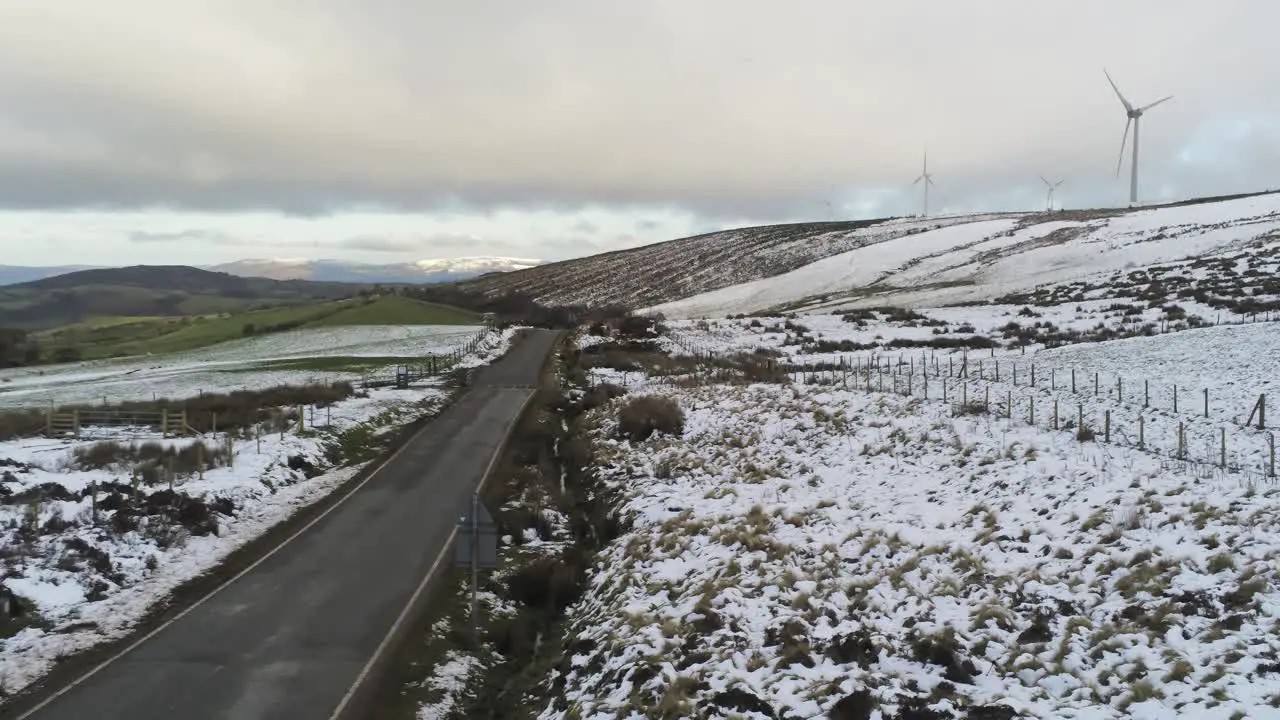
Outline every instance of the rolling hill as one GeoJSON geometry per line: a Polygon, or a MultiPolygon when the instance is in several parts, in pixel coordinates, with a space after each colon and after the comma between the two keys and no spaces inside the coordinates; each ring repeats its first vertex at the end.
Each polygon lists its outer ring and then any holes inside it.
{"type": "Polygon", "coordinates": [[[820,311],[879,304],[918,306],[987,301],[1002,296],[1029,293],[1042,286],[1099,279],[1145,267],[1164,266],[1189,258],[1212,258],[1250,248],[1260,263],[1280,235],[1280,193],[1259,193],[1226,197],[1205,198],[1143,208],[1024,213],[994,213],[849,222],[808,223],[728,230],[461,282],[458,286],[492,296],[508,291],[523,291],[543,303],[590,305],[619,304],[681,317],[781,310],[820,311]]]}
{"type": "Polygon", "coordinates": [[[240,311],[262,307],[337,299],[355,294],[361,287],[348,284],[247,278],[182,266],[134,266],[125,268],[84,270],[0,288],[0,326],[31,330],[70,324],[94,318],[120,316],[190,316],[240,311]]]}
{"type": "Polygon", "coordinates": [[[318,260],[256,259],[243,260],[214,266],[207,269],[245,277],[258,277],[275,279],[374,284],[431,284],[460,281],[495,272],[505,272],[533,267],[539,264],[539,260],[499,257],[466,257],[458,258],[423,260],[409,263],[371,264],[324,259],[318,260]]]}
{"type": "Polygon", "coordinates": [[[1102,291],[1127,292],[1154,283],[1176,286],[1188,296],[1201,295],[1201,300],[1280,295],[1274,264],[1280,260],[1280,194],[1266,194],[1231,200],[1122,211],[986,216],[912,237],[891,238],[815,262],[786,273],[654,305],[651,310],[682,317],[765,311],[829,311],[872,306],[931,307],[1021,298],[1024,303],[1052,294],[1061,299],[1102,291]]]}
{"type": "Polygon", "coordinates": [[[286,330],[356,326],[477,325],[482,321],[478,315],[456,308],[418,301],[394,295],[349,298],[319,302],[295,303],[260,309],[210,315],[171,317],[135,317],[99,318],[34,333],[34,340],[49,350],[74,349],[74,357],[84,360],[192,350],[248,336],[269,334],[286,330]]]}
{"type": "MultiPolygon", "coordinates": [[[[501,257],[465,257],[422,260],[408,263],[376,264],[327,259],[248,259],[211,266],[199,266],[200,269],[249,278],[369,284],[433,284],[460,281],[495,272],[505,272],[533,267],[541,263],[537,260],[501,257]]],[[[55,266],[41,267],[0,265],[0,286],[19,284],[91,269],[112,269],[93,266],[55,266]]]]}

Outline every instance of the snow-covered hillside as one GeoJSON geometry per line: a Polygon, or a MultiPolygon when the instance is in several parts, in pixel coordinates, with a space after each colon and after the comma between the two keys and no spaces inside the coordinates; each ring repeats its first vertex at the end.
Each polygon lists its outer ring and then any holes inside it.
{"type": "Polygon", "coordinates": [[[895,312],[677,323],[668,347],[726,357],[736,350],[793,368],[773,382],[747,382],[727,364],[686,363],[673,375],[648,375],[621,353],[589,370],[590,382],[625,387],[627,393],[595,409],[585,422],[603,481],[627,529],[597,557],[586,598],[571,610],[570,652],[552,680],[566,691],[540,715],[545,720],[662,717],[945,719],[1280,718],[1279,514],[1269,431],[1243,425],[1251,402],[1280,376],[1280,327],[1275,323],[1196,328],[1177,312],[1087,301],[1034,309],[1012,306],[952,308],[923,315],[895,312]],[[684,415],[663,411],[663,431],[639,440],[619,432],[624,407],[651,395],[677,402],[684,415]],[[1137,324],[1154,328],[1129,339],[1056,346],[1005,344],[1029,327],[1039,338],[1049,320],[1066,331],[1108,336],[1137,324]],[[1170,387],[1181,387],[1194,402],[1172,409],[1170,387]],[[1203,388],[1216,400],[1206,418],[1198,401],[1203,388]],[[1189,437],[1185,451],[1170,444],[1180,427],[1189,437]],[[1103,437],[1103,417],[1113,418],[1112,437],[1103,437]],[[1231,444],[1222,468],[1219,437],[1231,444]],[[1158,386],[1144,398],[1143,378],[1158,386]]]}
{"type": "Polygon", "coordinates": [[[520,290],[545,303],[593,305],[620,304],[638,308],[777,275],[849,250],[963,224],[1004,217],[1000,215],[965,215],[954,216],[847,222],[822,222],[734,229],[551,264],[468,282],[465,287],[491,295],[520,290]]]}
{"type": "Polygon", "coordinates": [[[821,259],[790,271],[655,305],[649,309],[673,317],[713,316],[781,309],[809,311],[881,305],[918,307],[991,300],[1008,294],[1071,281],[1098,280],[1117,273],[1193,259],[1246,255],[1261,260],[1275,260],[1280,252],[1280,194],[1267,194],[1226,201],[1128,211],[1041,214],[1003,217],[974,216],[969,224],[895,237],[821,259]]]}

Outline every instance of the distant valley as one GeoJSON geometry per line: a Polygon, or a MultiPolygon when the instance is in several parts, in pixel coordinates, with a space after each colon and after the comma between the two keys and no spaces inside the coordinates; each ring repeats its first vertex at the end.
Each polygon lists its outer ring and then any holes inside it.
{"type": "MultiPolygon", "coordinates": [[[[432,284],[471,279],[490,273],[527,269],[542,264],[539,260],[488,256],[478,257],[424,260],[410,263],[370,264],[334,260],[250,259],[199,268],[246,278],[263,278],[279,280],[304,280],[335,283],[381,284],[432,284]]],[[[87,265],[38,267],[0,265],[0,286],[20,284],[85,270],[107,268],[87,265]]]]}

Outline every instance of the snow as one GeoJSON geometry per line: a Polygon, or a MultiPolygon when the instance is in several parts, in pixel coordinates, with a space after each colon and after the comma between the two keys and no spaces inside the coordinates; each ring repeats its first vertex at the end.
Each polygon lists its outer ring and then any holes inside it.
{"type": "Polygon", "coordinates": [[[5,370],[0,370],[0,408],[97,403],[113,404],[135,400],[148,400],[158,397],[186,397],[217,389],[263,389],[277,385],[359,378],[359,374],[285,370],[254,370],[255,366],[273,361],[322,357],[421,357],[447,354],[464,345],[482,329],[470,326],[354,326],[334,328],[297,330],[245,338],[194,351],[154,356],[5,370]]]}
{"type": "Polygon", "coordinates": [[[801,306],[813,310],[885,304],[916,307],[993,299],[1009,292],[1030,290],[1043,285],[1096,277],[1109,273],[1264,244],[1280,235],[1280,193],[1229,201],[1111,213],[1096,213],[1082,219],[1062,219],[1056,214],[993,218],[902,236],[835,255],[785,273],[661,304],[648,309],[675,318],[758,312],[781,306],[801,306]]]}
{"type": "Polygon", "coordinates": [[[418,720],[446,720],[452,716],[459,695],[466,689],[467,681],[480,664],[479,660],[472,656],[456,652],[450,652],[442,663],[437,666],[434,673],[425,683],[426,687],[440,694],[438,701],[421,705],[417,713],[418,720]]]}
{"type": "MultiPolygon", "coordinates": [[[[325,453],[326,442],[361,424],[380,432],[434,410],[447,395],[436,378],[406,389],[374,389],[316,413],[307,433],[271,432],[252,439],[218,437],[167,439],[142,435],[140,431],[119,430],[121,442],[154,442],[178,447],[204,441],[209,448],[231,442],[234,464],[175,479],[174,490],[194,498],[231,500],[234,514],[217,514],[217,534],[194,535],[177,525],[168,528],[149,517],[138,529],[121,532],[112,525],[113,511],[103,508],[96,526],[92,523],[93,487],[112,483],[130,483],[129,469],[78,470],[71,456],[93,442],[37,438],[0,443],[0,547],[7,549],[0,563],[0,587],[32,604],[40,621],[0,640],[0,688],[11,694],[40,677],[62,656],[126,634],[147,611],[183,583],[207,571],[236,549],[325,495],[356,474],[363,466],[332,467],[325,453]],[[9,499],[52,482],[63,487],[71,499],[15,504],[9,499]],[[290,467],[289,458],[299,458],[321,471],[313,475],[290,467]],[[105,564],[92,560],[94,552],[106,553],[105,564]],[[58,518],[70,524],[56,527],[58,518]]],[[[461,364],[473,367],[492,361],[507,349],[516,329],[487,334],[475,353],[461,364]]],[[[225,356],[226,348],[211,348],[209,356],[225,356]]],[[[142,487],[144,495],[163,488],[142,487]]]]}
{"type": "MultiPolygon", "coordinates": [[[[876,718],[890,718],[909,705],[944,710],[1000,705],[1034,718],[1280,718],[1280,488],[1253,466],[1204,473],[1207,462],[1174,463],[1163,450],[1077,440],[1073,430],[1053,429],[1046,419],[959,413],[936,395],[944,380],[955,393],[957,379],[930,375],[934,394],[925,399],[918,350],[912,394],[866,391],[864,377],[830,373],[825,384],[693,384],[599,368],[589,371],[592,381],[627,385],[629,394],[587,415],[601,478],[624,522],[624,533],[598,556],[585,599],[571,610],[572,643],[584,648],[567,663],[566,695],[539,715],[545,719],[634,717],[662,706],[673,716],[691,716],[693,707],[730,713],[728,689],[787,717],[824,717],[840,699],[869,690],[876,718]],[[660,434],[638,443],[617,439],[614,419],[618,406],[641,393],[676,398],[687,418],[679,437],[660,434]]],[[[1027,356],[999,350],[1003,380],[977,383],[1029,396],[1042,390],[1008,380],[1012,361],[1154,375],[1202,388],[1236,408],[1280,369],[1277,325],[1262,323],[1029,351],[1027,356]]],[[[680,343],[698,348],[778,347],[798,359],[802,350],[745,322],[677,325],[680,343]]],[[[1196,420],[1193,408],[1181,421],[1194,428],[1230,428],[1237,438],[1264,436],[1233,424],[1235,409],[1196,420]]],[[[1123,410],[1124,399],[1100,395],[1087,407],[1123,410]]],[[[996,324],[989,308],[962,308],[983,325],[996,324]]],[[[835,360],[841,355],[807,352],[807,361],[835,360]]]]}
{"type": "Polygon", "coordinates": [[[741,284],[653,308],[651,310],[668,314],[698,315],[740,312],[736,308],[760,309],[792,301],[804,297],[869,285],[915,258],[942,250],[982,242],[995,235],[1013,228],[1016,223],[1012,218],[947,226],[936,230],[898,237],[820,260],[785,274],[741,284]]]}

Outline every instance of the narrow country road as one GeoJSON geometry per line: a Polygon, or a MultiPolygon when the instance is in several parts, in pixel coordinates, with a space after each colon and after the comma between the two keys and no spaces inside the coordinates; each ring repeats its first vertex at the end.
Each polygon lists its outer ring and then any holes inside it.
{"type": "Polygon", "coordinates": [[[430,423],[364,485],[278,551],[135,647],[22,717],[32,720],[226,720],[327,720],[352,689],[439,557],[443,568],[453,560],[445,551],[460,508],[482,477],[532,391],[558,333],[539,330],[529,334],[497,362],[476,372],[464,397],[430,423]]]}

